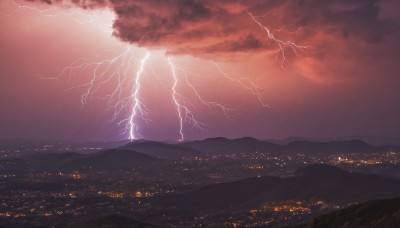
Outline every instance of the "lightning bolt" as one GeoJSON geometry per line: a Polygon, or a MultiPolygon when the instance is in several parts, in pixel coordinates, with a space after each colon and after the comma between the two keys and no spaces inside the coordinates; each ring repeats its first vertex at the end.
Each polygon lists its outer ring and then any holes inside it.
{"type": "Polygon", "coordinates": [[[312,47],[310,46],[299,45],[292,41],[286,41],[279,39],[273,34],[269,28],[265,26],[258,20],[256,18],[252,13],[248,13],[251,18],[259,27],[262,31],[264,31],[268,39],[272,40],[274,42],[278,45],[278,50],[276,54],[276,55],[278,59],[279,53],[282,57],[281,66],[282,69],[284,69],[284,64],[286,60],[285,48],[290,48],[293,52],[294,54],[298,56],[298,51],[303,51],[312,47]]]}
{"type": "Polygon", "coordinates": [[[201,103],[202,104],[210,108],[217,108],[221,110],[224,114],[226,118],[232,120],[232,118],[231,116],[234,109],[226,106],[220,103],[213,101],[209,101],[203,98],[202,94],[201,96],[200,93],[196,88],[196,86],[191,83],[189,79],[189,74],[186,69],[182,68],[184,67],[179,67],[174,64],[175,65],[175,69],[181,71],[184,76],[185,81],[184,82],[186,86],[190,88],[195,96],[201,103]]]}
{"type": "Polygon", "coordinates": [[[259,101],[263,108],[264,107],[269,107],[269,105],[264,103],[262,95],[262,89],[249,79],[245,77],[241,77],[237,78],[233,75],[223,70],[221,66],[217,63],[218,62],[212,61],[211,62],[217,69],[221,74],[222,76],[238,85],[242,88],[246,90],[251,94],[259,101]]]}
{"type": "MultiPolygon", "coordinates": [[[[149,121],[149,111],[141,98],[142,80],[145,74],[146,66],[150,58],[150,52],[146,52],[142,58],[138,60],[131,46],[124,46],[120,52],[109,57],[106,51],[92,58],[80,58],[74,61],[54,77],[42,77],[42,79],[59,79],[68,76],[68,84],[75,75],[88,73],[86,71],[92,71],[89,79],[83,83],[70,87],[69,90],[76,89],[82,89],[80,100],[82,109],[93,99],[106,84],[115,84],[111,91],[101,97],[95,97],[106,101],[107,108],[112,110],[112,122],[118,121],[118,126],[124,126],[120,135],[127,135],[131,141],[141,138],[138,122],[138,117],[145,121],[149,121]],[[139,63],[134,75],[132,69],[135,62],[139,63]]],[[[233,109],[215,101],[210,101],[204,98],[192,82],[186,69],[175,64],[170,56],[165,58],[170,68],[173,82],[170,93],[176,111],[179,124],[179,136],[177,142],[185,141],[185,128],[187,124],[196,129],[205,130],[205,124],[197,120],[194,110],[195,106],[184,93],[180,91],[178,87],[185,86],[190,89],[192,97],[194,95],[195,101],[207,107],[221,110],[227,119],[231,119],[233,109]]],[[[1,16],[11,16],[20,10],[29,10],[46,17],[69,16],[80,24],[86,24],[93,25],[104,31],[109,32],[112,27],[92,15],[76,10],[58,13],[57,8],[51,7],[43,9],[28,5],[19,4],[16,0],[10,0],[17,10],[8,14],[0,11],[1,16]]],[[[276,37],[270,29],[262,24],[253,14],[249,13],[250,18],[265,34],[267,38],[275,43],[278,47],[276,55],[277,60],[281,55],[282,60],[280,65],[283,70],[287,60],[285,50],[290,49],[295,55],[312,47],[299,45],[292,41],[283,40],[276,37]]],[[[263,107],[269,107],[263,100],[261,88],[248,78],[234,73],[228,73],[218,62],[210,61],[222,77],[241,87],[258,100],[263,107]]],[[[283,28],[272,31],[293,34],[299,30],[292,33],[283,28]]],[[[158,73],[153,70],[150,63],[150,72],[160,80],[158,73]]]]}
{"type": "Polygon", "coordinates": [[[129,117],[123,119],[118,122],[118,126],[125,125],[120,135],[128,134],[131,141],[142,137],[139,132],[139,128],[136,122],[139,114],[143,120],[148,121],[148,110],[140,98],[141,82],[144,72],[146,63],[150,57],[150,53],[146,52],[145,56],[141,59],[139,68],[136,72],[135,77],[130,76],[133,63],[136,59],[132,47],[129,46],[117,55],[111,58],[104,57],[103,54],[97,56],[93,59],[81,58],[75,61],[69,66],[62,70],[56,77],[42,79],[59,79],[64,76],[68,76],[68,81],[71,81],[73,76],[88,70],[92,72],[91,78],[88,82],[70,87],[68,90],[83,88],[85,89],[81,96],[81,110],[97,94],[98,90],[106,84],[116,82],[115,88],[105,96],[96,98],[106,100],[108,109],[113,109],[112,123],[125,113],[130,112],[129,117]],[[131,93],[127,95],[125,91],[132,85],[131,93]]]}
{"type": "Polygon", "coordinates": [[[140,63],[140,67],[136,74],[135,85],[132,92],[133,100],[132,110],[131,115],[129,118],[129,127],[130,129],[129,134],[130,138],[128,138],[132,141],[138,138],[138,127],[136,123],[135,124],[135,119],[137,114],[140,113],[143,119],[147,114],[147,110],[145,106],[141,101],[140,98],[141,78],[143,74],[144,70],[144,66],[150,55],[148,51],[143,59],[142,59],[140,63]]]}
{"type": "Polygon", "coordinates": [[[81,96],[81,102],[82,108],[86,105],[88,101],[92,99],[93,96],[102,85],[107,83],[113,79],[113,78],[118,77],[118,85],[116,89],[112,94],[108,96],[109,102],[114,99],[117,92],[122,93],[123,87],[123,82],[126,81],[127,76],[127,72],[131,66],[130,62],[133,57],[132,48],[128,47],[122,52],[118,55],[112,58],[108,59],[103,57],[103,59],[97,60],[98,56],[93,60],[82,58],[75,61],[69,66],[65,68],[55,77],[46,78],[42,77],[42,79],[58,79],[62,77],[68,73],[68,81],[70,81],[73,75],[75,75],[78,73],[87,69],[91,70],[93,73],[90,81],[86,83],[71,87],[70,89],[74,89],[82,87],[86,88],[85,92],[81,96]]]}
{"type": "MultiPolygon", "coordinates": [[[[117,122],[119,126],[126,126],[121,130],[121,135],[128,134],[129,140],[134,140],[141,136],[139,132],[139,128],[136,122],[139,114],[142,119],[147,120],[148,111],[146,107],[140,99],[141,79],[144,72],[144,66],[151,54],[147,52],[145,56],[140,62],[140,66],[134,78],[130,76],[130,71],[135,58],[132,47],[128,46],[115,56],[110,58],[106,57],[106,50],[93,58],[80,58],[72,62],[69,66],[65,68],[55,77],[46,77],[40,76],[41,79],[60,79],[66,76],[68,77],[68,82],[72,81],[73,76],[84,73],[91,70],[91,77],[88,82],[72,86],[66,90],[84,89],[80,97],[81,107],[81,111],[87,105],[104,85],[110,83],[116,83],[115,88],[110,93],[103,97],[96,97],[107,101],[107,109],[113,109],[113,113],[111,121],[114,122],[127,112],[130,113],[128,117],[117,122]],[[131,93],[126,96],[126,91],[131,84],[132,86],[131,93]]],[[[71,10],[60,12],[54,7],[39,8],[26,4],[21,4],[15,0],[10,0],[10,3],[15,6],[15,11],[3,15],[11,16],[20,11],[24,10],[33,12],[42,17],[47,17],[51,18],[68,15],[75,21],[82,25],[86,24],[94,26],[104,31],[112,27],[92,15],[84,13],[79,10],[71,10]]]]}
{"type": "Polygon", "coordinates": [[[232,120],[231,115],[230,113],[234,110],[221,104],[214,101],[208,101],[203,98],[199,93],[194,85],[190,83],[187,75],[185,75],[185,79],[187,86],[191,88],[195,95],[202,104],[205,105],[209,107],[213,107],[221,109],[224,114],[226,118],[232,120]]]}
{"type": "Polygon", "coordinates": [[[40,9],[36,7],[34,7],[27,5],[23,5],[19,3],[15,0],[10,0],[11,4],[15,6],[17,9],[10,14],[8,15],[12,15],[16,13],[17,11],[22,10],[29,10],[38,13],[42,15],[49,16],[55,16],[57,15],[49,14],[47,13],[54,9],[53,7],[49,7],[44,9],[40,9]]]}
{"type": "Polygon", "coordinates": [[[185,122],[189,122],[193,125],[192,126],[199,129],[204,130],[204,124],[196,120],[195,116],[194,115],[184,101],[185,97],[180,94],[177,89],[177,87],[179,83],[179,79],[177,75],[176,68],[176,67],[169,56],[168,58],[168,62],[171,68],[171,72],[173,77],[173,81],[174,81],[172,88],[172,98],[177,110],[179,121],[179,130],[180,138],[176,141],[181,142],[185,140],[184,133],[184,124],[185,122]]]}
{"type": "MultiPolygon", "coordinates": [[[[72,20],[82,25],[87,25],[96,27],[100,30],[108,34],[112,33],[112,26],[106,22],[101,20],[94,15],[88,13],[81,9],[74,8],[70,8],[66,11],[59,12],[59,8],[52,6],[46,6],[46,8],[40,8],[27,4],[22,4],[14,0],[8,0],[16,9],[9,13],[0,12],[0,15],[8,17],[15,15],[18,11],[30,11],[35,13],[42,17],[56,18],[62,16],[68,16],[72,20]]],[[[101,11],[103,16],[106,13],[107,16],[113,17],[111,11],[101,11]]],[[[29,28],[29,24],[23,26],[29,28]]]]}

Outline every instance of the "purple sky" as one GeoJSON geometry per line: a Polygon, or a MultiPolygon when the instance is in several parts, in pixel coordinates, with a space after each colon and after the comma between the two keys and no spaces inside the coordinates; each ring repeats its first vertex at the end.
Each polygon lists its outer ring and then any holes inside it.
{"type": "Polygon", "coordinates": [[[129,138],[129,120],[136,102],[131,92],[140,85],[137,99],[146,107],[146,114],[137,112],[133,119],[136,136],[154,140],[176,140],[181,138],[179,112],[182,119],[182,132],[185,140],[219,136],[236,137],[250,136],[262,139],[297,136],[321,138],[360,135],[400,137],[400,48],[399,17],[400,3],[396,0],[308,0],[200,1],[192,0],[102,1],[96,0],[74,3],[80,1],[43,1],[3,0],[0,5],[0,138],[22,137],[36,139],[83,140],[116,140],[129,138]],[[144,65],[139,85],[136,80],[140,64],[147,52],[151,56],[144,65]],[[175,68],[176,84],[168,57],[175,68]]]}

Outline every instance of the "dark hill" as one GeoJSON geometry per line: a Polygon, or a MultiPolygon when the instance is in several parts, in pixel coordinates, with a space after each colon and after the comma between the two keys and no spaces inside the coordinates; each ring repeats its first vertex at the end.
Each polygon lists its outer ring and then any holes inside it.
{"type": "Polygon", "coordinates": [[[196,141],[183,143],[180,145],[187,147],[195,149],[203,152],[209,154],[221,154],[234,153],[257,152],[255,151],[262,152],[277,152],[281,146],[279,145],[263,141],[260,141],[256,139],[248,137],[236,139],[233,140],[220,137],[218,138],[212,138],[206,139],[202,141],[196,141]]]}
{"type": "Polygon", "coordinates": [[[202,154],[201,152],[195,149],[184,147],[179,145],[169,144],[159,142],[149,141],[136,141],[138,142],[133,142],[119,148],[126,150],[132,150],[152,157],[157,158],[171,158],[173,159],[185,157],[192,157],[201,156],[202,154]]]}
{"type": "Polygon", "coordinates": [[[358,173],[351,173],[335,167],[326,165],[312,165],[298,170],[296,176],[288,178],[271,177],[269,176],[248,179],[227,183],[210,185],[188,193],[168,197],[161,202],[165,206],[175,207],[179,210],[183,211],[198,210],[229,210],[233,209],[238,210],[245,210],[257,208],[266,202],[293,200],[306,200],[319,199],[330,202],[359,202],[379,198],[386,198],[400,196],[400,182],[393,180],[384,178],[377,176],[358,173]]]}
{"type": "Polygon", "coordinates": [[[85,157],[84,155],[76,153],[68,152],[64,152],[66,153],[38,153],[26,155],[21,157],[21,159],[26,161],[28,163],[26,167],[33,169],[48,170],[52,170],[57,168],[63,165],[64,164],[76,159],[80,158],[85,157]]]}
{"type": "Polygon", "coordinates": [[[108,216],[100,217],[77,222],[67,227],[71,228],[161,228],[163,227],[140,222],[132,218],[119,215],[110,215],[108,216]]]}
{"type": "Polygon", "coordinates": [[[391,146],[386,146],[376,147],[359,140],[341,141],[316,142],[306,141],[297,141],[289,143],[285,145],[272,143],[266,141],[262,141],[252,138],[247,137],[236,139],[216,138],[212,138],[199,141],[186,142],[179,145],[186,147],[192,148],[207,154],[222,154],[243,153],[250,152],[271,153],[277,152],[286,154],[291,153],[319,154],[348,153],[364,153],[385,152],[391,149],[395,149],[400,150],[400,148],[391,146]]]}
{"type": "Polygon", "coordinates": [[[156,159],[144,154],[129,150],[117,149],[113,149],[100,152],[95,154],[72,160],[66,163],[59,167],[60,169],[65,170],[73,170],[88,169],[103,170],[126,169],[134,168],[140,166],[148,164],[156,160],[156,159]]]}
{"type": "Polygon", "coordinates": [[[379,228],[400,227],[400,198],[396,198],[394,199],[390,199],[370,201],[365,203],[352,206],[348,208],[344,209],[328,214],[319,216],[315,218],[311,221],[309,223],[295,226],[288,226],[295,228],[322,228],[345,227],[362,227],[379,228]]]}
{"type": "Polygon", "coordinates": [[[333,166],[322,164],[315,164],[297,169],[295,173],[296,176],[304,176],[309,178],[312,177],[316,178],[317,177],[326,177],[330,176],[335,177],[339,177],[346,176],[350,174],[350,172],[333,166]]]}
{"type": "Polygon", "coordinates": [[[368,144],[362,141],[358,140],[352,140],[350,141],[339,141],[321,142],[299,141],[294,142],[287,144],[284,148],[284,152],[301,152],[310,154],[323,153],[367,153],[378,152],[379,148],[368,144]]]}

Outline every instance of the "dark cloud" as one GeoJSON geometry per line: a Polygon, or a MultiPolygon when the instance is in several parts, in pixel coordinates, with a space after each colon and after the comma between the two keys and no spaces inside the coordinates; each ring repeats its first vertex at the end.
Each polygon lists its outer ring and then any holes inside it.
{"type": "MultiPolygon", "coordinates": [[[[365,53],[379,53],[378,49],[395,50],[391,45],[394,39],[399,40],[398,31],[400,19],[395,11],[391,10],[391,6],[400,4],[395,0],[240,0],[87,0],[30,0],[69,7],[73,6],[87,9],[100,8],[108,8],[114,11],[116,16],[113,26],[114,30],[113,35],[122,41],[143,47],[166,50],[168,54],[184,54],[207,58],[231,58],[238,55],[260,54],[283,58],[283,54],[279,52],[279,44],[268,37],[266,32],[262,30],[252,18],[250,14],[255,16],[256,20],[269,29],[277,39],[311,47],[302,51],[298,50],[294,52],[290,45],[282,45],[287,63],[286,67],[290,67],[292,71],[317,82],[337,82],[354,74],[353,65],[361,65],[380,64],[364,58],[365,53]],[[301,58],[295,56],[301,54],[301,58]]],[[[375,55],[376,61],[385,61],[380,59],[375,55]]]]}
{"type": "MultiPolygon", "coordinates": [[[[315,12],[319,12],[313,14],[311,11],[307,12],[309,15],[315,15],[308,20],[316,22],[316,26],[322,26],[327,25],[335,27],[334,32],[344,38],[355,37],[368,42],[377,42],[382,40],[386,34],[390,34],[391,30],[390,31],[391,23],[387,20],[380,20],[379,18],[380,8],[377,1],[367,0],[364,1],[354,0],[348,1],[324,1],[326,6],[320,4],[315,6],[315,12]]],[[[320,0],[319,3],[323,3],[320,0]]]]}
{"type": "MultiPolygon", "coordinates": [[[[254,0],[250,1],[242,0],[152,0],[71,0],[70,3],[85,8],[108,7],[115,11],[117,17],[114,23],[114,35],[123,41],[142,46],[160,48],[164,48],[173,53],[202,54],[213,52],[244,52],[257,49],[261,51],[276,48],[271,42],[249,17],[248,12],[259,16],[260,22],[272,29],[284,28],[288,31],[293,31],[300,27],[304,29],[299,33],[291,36],[287,33],[275,31],[275,36],[299,42],[313,43],[316,34],[325,34],[346,39],[353,38],[372,43],[381,41],[387,35],[394,31],[388,19],[383,20],[379,19],[380,5],[378,0],[276,0],[254,0]]],[[[41,0],[47,3],[56,4],[67,4],[63,0],[41,0]]]]}

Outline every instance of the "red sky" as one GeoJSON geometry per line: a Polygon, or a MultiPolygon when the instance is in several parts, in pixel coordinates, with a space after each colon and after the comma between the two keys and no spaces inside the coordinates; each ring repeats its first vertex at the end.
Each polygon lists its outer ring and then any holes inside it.
{"type": "Polygon", "coordinates": [[[169,56],[177,68],[179,101],[187,106],[196,120],[204,124],[202,130],[195,128],[189,120],[182,125],[186,140],[217,136],[232,137],[254,136],[261,139],[297,136],[321,138],[360,135],[370,135],[395,137],[400,135],[400,111],[399,22],[398,12],[400,5],[397,0],[286,0],[232,0],[198,1],[194,0],[98,1],[21,1],[3,0],[0,5],[0,138],[21,137],[39,139],[82,140],[115,140],[127,138],[126,123],[117,124],[131,114],[128,106],[113,120],[114,108],[119,99],[105,100],[118,84],[118,76],[109,76],[122,64],[129,64],[124,73],[129,76],[122,90],[125,96],[131,93],[141,58],[148,52],[152,55],[144,67],[139,96],[148,109],[148,122],[137,116],[138,131],[145,139],[172,140],[179,138],[179,121],[171,90],[174,82],[168,60],[169,56]],[[108,69],[105,64],[97,68],[97,73],[108,70],[104,77],[111,80],[98,80],[94,91],[82,107],[81,101],[97,67],[92,64],[71,73],[68,67],[103,60],[111,60],[128,49],[132,48],[130,57],[116,62],[108,69]],[[203,100],[216,102],[232,109],[228,119],[218,106],[202,104],[190,85],[194,86],[203,100]],[[271,32],[273,39],[252,19],[251,15],[271,32]],[[291,48],[288,41],[307,48],[291,48]],[[279,43],[283,48],[285,59],[279,48],[279,43]],[[259,98],[269,106],[264,108],[259,98]],[[257,90],[261,96],[254,95],[257,90]]]}

